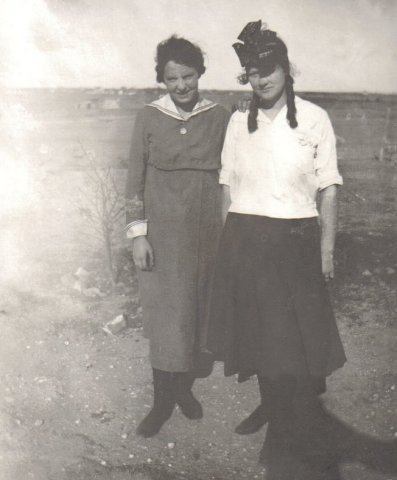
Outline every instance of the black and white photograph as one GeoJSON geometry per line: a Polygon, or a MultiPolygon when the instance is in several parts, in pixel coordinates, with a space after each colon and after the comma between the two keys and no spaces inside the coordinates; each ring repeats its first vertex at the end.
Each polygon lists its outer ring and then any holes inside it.
{"type": "Polygon", "coordinates": [[[0,0],[0,362],[0,480],[397,480],[397,0],[0,0]]]}

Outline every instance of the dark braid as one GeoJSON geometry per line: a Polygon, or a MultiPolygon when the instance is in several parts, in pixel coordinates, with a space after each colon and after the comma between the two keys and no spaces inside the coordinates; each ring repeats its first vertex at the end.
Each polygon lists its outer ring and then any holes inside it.
{"type": "Polygon", "coordinates": [[[286,83],[285,85],[287,101],[287,119],[291,128],[295,129],[298,125],[296,117],[295,94],[293,86],[294,80],[292,76],[289,73],[286,77],[286,83]]]}
{"type": "Polygon", "coordinates": [[[252,99],[252,101],[250,102],[248,118],[248,130],[251,134],[252,133],[258,129],[257,119],[260,100],[260,99],[254,92],[252,99]]]}

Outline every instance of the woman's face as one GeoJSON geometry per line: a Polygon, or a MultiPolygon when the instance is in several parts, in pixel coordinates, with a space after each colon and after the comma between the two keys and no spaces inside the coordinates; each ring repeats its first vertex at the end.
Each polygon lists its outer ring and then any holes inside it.
{"type": "Polygon", "coordinates": [[[281,97],[285,90],[285,73],[283,69],[280,65],[277,65],[274,71],[266,76],[261,76],[260,70],[255,67],[250,68],[248,72],[248,79],[255,94],[263,101],[270,104],[274,103],[281,97]]]}
{"type": "Polygon", "coordinates": [[[198,86],[199,74],[195,68],[180,64],[179,64],[171,60],[165,65],[164,70],[163,79],[168,92],[176,105],[183,107],[197,101],[198,97],[198,86]]]}

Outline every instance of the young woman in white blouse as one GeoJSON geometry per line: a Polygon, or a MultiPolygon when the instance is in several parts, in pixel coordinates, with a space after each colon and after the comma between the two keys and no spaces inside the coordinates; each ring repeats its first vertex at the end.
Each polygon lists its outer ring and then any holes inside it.
{"type": "Polygon", "coordinates": [[[242,79],[251,84],[253,95],[248,112],[237,111],[231,117],[222,154],[220,182],[223,186],[223,207],[225,224],[216,262],[208,346],[225,365],[225,375],[237,374],[240,382],[253,375],[257,376],[262,403],[235,429],[238,434],[253,434],[269,421],[266,440],[261,459],[275,446],[279,453],[285,451],[295,429],[304,416],[303,410],[296,407],[299,398],[314,396],[325,392],[325,377],[344,364],[346,359],[327,292],[326,282],[334,277],[333,257],[337,211],[337,186],[343,183],[338,171],[334,133],[328,115],[322,108],[295,96],[287,48],[275,32],[265,29],[260,21],[248,23],[238,38],[242,41],[233,45],[245,72],[242,79]]]}

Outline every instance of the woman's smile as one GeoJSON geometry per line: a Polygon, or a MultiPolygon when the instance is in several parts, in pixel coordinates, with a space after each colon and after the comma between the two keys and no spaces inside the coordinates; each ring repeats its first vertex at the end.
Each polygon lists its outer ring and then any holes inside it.
{"type": "Polygon", "coordinates": [[[259,93],[260,92],[266,92],[272,89],[272,86],[266,86],[268,87],[258,88],[259,93]]]}

